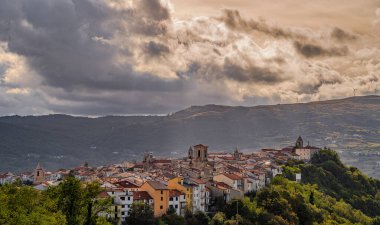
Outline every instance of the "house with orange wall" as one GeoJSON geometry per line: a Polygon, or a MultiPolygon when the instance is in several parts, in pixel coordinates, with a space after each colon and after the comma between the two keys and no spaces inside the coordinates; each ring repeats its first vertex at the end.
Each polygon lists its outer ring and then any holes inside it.
{"type": "Polygon", "coordinates": [[[153,206],[154,216],[157,217],[161,216],[166,213],[167,213],[169,206],[169,190],[166,185],[158,181],[146,181],[140,188],[141,191],[146,191],[153,199],[153,206]]]}

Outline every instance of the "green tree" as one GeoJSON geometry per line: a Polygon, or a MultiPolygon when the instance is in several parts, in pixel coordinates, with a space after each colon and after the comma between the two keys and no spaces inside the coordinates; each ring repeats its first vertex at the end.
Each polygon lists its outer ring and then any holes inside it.
{"type": "Polygon", "coordinates": [[[223,225],[225,220],[226,220],[226,217],[224,213],[222,212],[217,212],[213,217],[211,221],[211,225],[223,225]]]}
{"type": "Polygon", "coordinates": [[[150,205],[146,203],[138,202],[134,202],[131,207],[129,211],[129,216],[126,221],[128,225],[143,225],[141,224],[148,225],[152,225],[156,223],[154,216],[153,211],[150,205]]]}
{"type": "Polygon", "coordinates": [[[85,212],[83,198],[83,193],[81,189],[81,184],[79,180],[75,178],[71,172],[70,175],[59,185],[58,190],[58,205],[60,209],[66,216],[67,221],[68,225],[74,225],[83,224],[85,212]]]}

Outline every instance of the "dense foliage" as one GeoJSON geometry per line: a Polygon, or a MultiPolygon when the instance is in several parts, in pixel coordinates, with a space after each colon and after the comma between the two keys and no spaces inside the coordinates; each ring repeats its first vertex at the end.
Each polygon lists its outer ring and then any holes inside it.
{"type": "Polygon", "coordinates": [[[106,225],[111,224],[102,218],[98,218],[97,214],[102,211],[107,211],[111,203],[111,199],[95,199],[101,190],[100,185],[96,183],[82,183],[70,174],[64,181],[57,186],[51,187],[46,191],[40,191],[28,186],[22,186],[18,183],[7,185],[0,187],[0,224],[9,225],[65,225],[93,225],[97,224],[102,225],[106,225]]]}
{"type": "Polygon", "coordinates": [[[372,178],[370,178],[363,174],[356,167],[346,167],[340,160],[338,154],[334,151],[327,149],[325,149],[314,155],[310,164],[303,164],[291,167],[288,166],[286,170],[299,170],[302,174],[302,182],[306,184],[316,184],[319,190],[326,194],[339,200],[343,200],[351,205],[355,208],[361,210],[369,216],[375,216],[380,215],[380,192],[378,195],[378,191],[380,188],[380,181],[372,178]]]}
{"type": "MultiPolygon", "coordinates": [[[[380,187],[380,182],[364,175],[356,168],[344,166],[335,152],[325,149],[314,155],[310,163],[306,164],[300,161],[288,161],[284,168],[283,174],[274,178],[271,184],[257,193],[249,193],[244,198],[232,201],[227,204],[215,204],[216,213],[207,214],[200,212],[187,212],[183,218],[170,211],[160,218],[154,218],[152,209],[149,205],[141,203],[134,203],[131,208],[127,224],[176,225],[237,225],[280,225],[347,224],[380,225],[380,195],[378,191],[380,187]],[[296,173],[302,173],[302,184],[294,181],[296,173]]],[[[60,185],[41,192],[20,184],[6,185],[0,188],[0,224],[61,224],[108,225],[114,223],[96,215],[102,211],[106,212],[110,205],[110,199],[100,200],[95,198],[101,190],[97,183],[83,184],[72,176],[68,176],[60,185]]]]}

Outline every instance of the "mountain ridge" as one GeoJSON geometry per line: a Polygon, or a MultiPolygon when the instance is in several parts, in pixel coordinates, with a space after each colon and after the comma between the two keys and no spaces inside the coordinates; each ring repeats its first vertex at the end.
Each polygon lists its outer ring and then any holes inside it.
{"type": "MultiPolygon", "coordinates": [[[[178,157],[184,155],[188,146],[200,143],[210,145],[210,151],[232,151],[237,145],[244,151],[252,151],[268,147],[281,147],[293,144],[294,139],[301,135],[313,145],[330,147],[341,151],[345,160],[357,166],[354,161],[353,152],[362,150],[374,152],[379,150],[380,105],[380,96],[362,96],[335,100],[293,104],[264,105],[248,107],[244,106],[228,106],[218,105],[192,106],[166,116],[105,116],[93,118],[59,114],[35,116],[10,116],[0,117],[0,158],[4,159],[0,166],[0,171],[11,171],[32,170],[39,160],[49,169],[57,169],[61,167],[71,167],[79,165],[86,161],[94,165],[98,165],[126,160],[141,160],[142,153],[148,151],[160,156],[178,157]]],[[[380,174],[371,174],[371,168],[363,170],[370,175],[376,176],[380,174]]],[[[377,164],[374,157],[370,164],[377,164]]]]}

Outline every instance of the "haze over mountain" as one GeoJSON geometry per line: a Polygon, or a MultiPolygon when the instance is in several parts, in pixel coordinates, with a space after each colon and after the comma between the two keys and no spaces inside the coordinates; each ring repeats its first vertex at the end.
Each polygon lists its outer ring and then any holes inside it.
{"type": "Polygon", "coordinates": [[[328,101],[294,104],[256,106],[252,107],[236,107],[215,105],[193,106],[170,115],[164,116],[109,116],[96,118],[76,117],[65,115],[25,116],[12,116],[0,117],[0,157],[3,161],[0,165],[0,171],[15,171],[32,170],[39,161],[48,169],[66,168],[80,165],[85,161],[93,165],[101,165],[107,163],[114,163],[126,160],[140,160],[143,153],[148,151],[160,156],[179,157],[184,154],[190,145],[201,143],[209,145],[211,151],[231,151],[238,146],[242,151],[255,150],[273,147],[278,148],[293,144],[298,135],[302,135],[305,142],[310,141],[311,145],[330,147],[341,151],[341,155],[345,161],[362,169],[369,175],[378,176],[375,166],[380,148],[380,96],[365,96],[328,101]]]}

